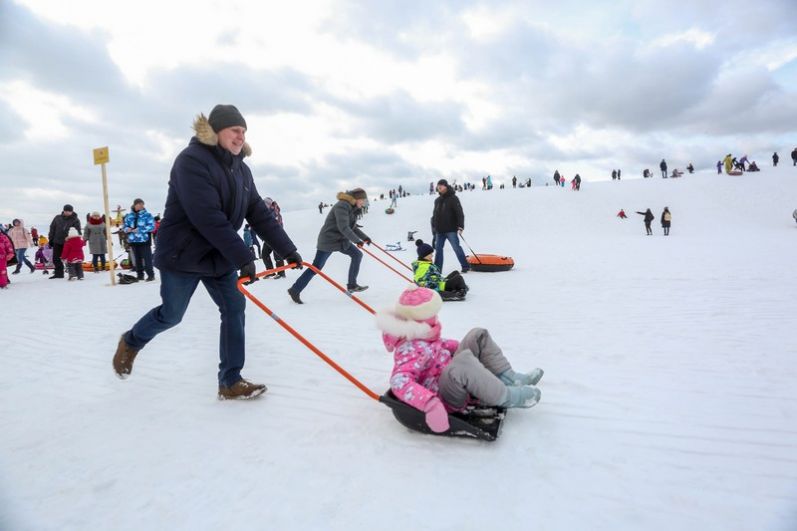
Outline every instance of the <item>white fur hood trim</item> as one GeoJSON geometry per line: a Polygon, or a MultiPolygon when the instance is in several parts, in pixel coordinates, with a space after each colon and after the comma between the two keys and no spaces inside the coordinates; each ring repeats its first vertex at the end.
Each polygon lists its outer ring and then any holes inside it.
{"type": "Polygon", "coordinates": [[[403,319],[399,317],[391,310],[384,310],[376,313],[376,324],[378,329],[387,334],[398,338],[415,339],[427,339],[434,334],[432,327],[426,323],[403,319]]]}

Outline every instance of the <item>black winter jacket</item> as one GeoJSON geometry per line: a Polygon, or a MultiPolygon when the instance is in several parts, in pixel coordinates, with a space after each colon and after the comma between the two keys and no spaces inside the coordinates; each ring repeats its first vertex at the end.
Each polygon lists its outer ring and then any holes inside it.
{"type": "Polygon", "coordinates": [[[435,199],[432,220],[432,225],[434,233],[446,233],[455,232],[460,228],[464,229],[464,214],[459,199],[455,194],[453,188],[447,187],[446,192],[435,199]]]}
{"type": "Polygon", "coordinates": [[[237,157],[217,144],[217,137],[203,115],[193,124],[197,134],[177,157],[172,168],[163,219],[159,228],[154,259],[154,265],[160,269],[211,276],[221,276],[252,261],[252,254],[238,234],[245,218],[254,231],[281,256],[286,256],[297,249],[263,201],[257,190],[250,170],[242,159],[250,153],[248,143],[237,157]]]}
{"type": "Polygon", "coordinates": [[[73,227],[77,229],[78,233],[82,235],[80,219],[76,213],[72,212],[69,216],[63,216],[63,214],[56,215],[52,221],[49,230],[48,239],[50,244],[54,244],[63,245],[67,237],[69,229],[73,227]]]}

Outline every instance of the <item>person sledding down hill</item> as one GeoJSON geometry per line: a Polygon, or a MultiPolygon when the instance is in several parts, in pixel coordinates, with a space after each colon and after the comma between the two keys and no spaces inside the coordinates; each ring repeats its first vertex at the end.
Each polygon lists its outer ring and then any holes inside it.
{"type": "Polygon", "coordinates": [[[433,262],[434,251],[432,246],[420,240],[415,241],[417,248],[418,259],[412,263],[414,278],[415,283],[419,286],[431,289],[437,291],[444,301],[453,300],[464,300],[469,289],[460,273],[456,270],[451,272],[448,276],[443,277],[441,271],[433,262]]]}
{"type": "Polygon", "coordinates": [[[442,326],[437,315],[442,306],[441,298],[435,291],[421,287],[411,287],[404,291],[393,309],[377,313],[376,320],[386,349],[394,354],[394,364],[390,381],[391,390],[399,400],[425,413],[425,422],[433,432],[442,433],[449,429],[448,412],[460,411],[475,400],[484,405],[512,408],[530,408],[539,402],[542,393],[536,386],[545,372],[537,367],[528,373],[515,372],[500,348],[485,328],[474,328],[460,341],[441,338],[442,326]]]}

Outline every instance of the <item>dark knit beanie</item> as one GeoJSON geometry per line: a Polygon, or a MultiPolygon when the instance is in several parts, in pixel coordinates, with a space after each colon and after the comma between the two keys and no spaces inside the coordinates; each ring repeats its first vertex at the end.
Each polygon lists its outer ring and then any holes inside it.
{"type": "Polygon", "coordinates": [[[433,247],[419,239],[415,241],[417,248],[417,254],[419,259],[424,258],[429,255],[433,253],[434,251],[433,247]]]}
{"type": "Polygon", "coordinates": [[[355,199],[367,199],[367,195],[365,191],[361,188],[354,188],[350,193],[351,196],[355,199]]]}
{"type": "Polygon", "coordinates": [[[138,204],[145,204],[144,200],[140,198],[135,198],[133,202],[133,206],[137,205],[138,204]]]}
{"type": "Polygon", "coordinates": [[[235,106],[231,105],[225,105],[219,104],[214,107],[209,116],[208,121],[214,132],[218,133],[222,130],[229,127],[239,126],[247,128],[246,122],[241,114],[235,106]]]}
{"type": "Polygon", "coordinates": [[[65,204],[63,207],[62,211],[73,212],[74,210],[73,206],[70,204],[65,204]]]}
{"type": "Polygon", "coordinates": [[[443,185],[444,186],[449,187],[449,185],[446,179],[441,179],[437,182],[437,186],[443,185]]]}

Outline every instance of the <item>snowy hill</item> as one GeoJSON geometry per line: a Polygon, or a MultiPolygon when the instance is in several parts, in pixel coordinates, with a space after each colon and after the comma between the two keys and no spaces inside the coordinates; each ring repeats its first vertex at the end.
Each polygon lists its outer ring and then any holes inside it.
{"type": "MultiPolygon", "coordinates": [[[[158,301],[158,282],[110,288],[106,275],[89,274],[83,283],[50,282],[40,275],[16,274],[10,289],[0,293],[5,309],[0,340],[0,529],[212,529],[248,526],[260,529],[383,529],[708,530],[796,529],[797,522],[797,427],[795,276],[797,226],[790,214],[797,205],[797,169],[786,166],[736,178],[701,172],[675,180],[655,179],[583,184],[581,193],[552,187],[463,192],[467,241],[477,252],[513,255],[517,265],[510,273],[466,275],[471,288],[467,303],[446,303],[441,314],[444,337],[460,337],[474,325],[489,328],[517,370],[544,367],[541,403],[530,410],[509,412],[501,438],[493,444],[420,435],[399,426],[390,413],[329,368],[252,304],[248,305],[246,377],[269,385],[269,393],[254,402],[219,402],[215,399],[219,313],[200,287],[182,324],[157,338],[139,355],[132,378],[120,382],[110,370],[118,335],[158,301]],[[640,212],[650,207],[658,218],[664,205],[674,213],[671,235],[645,236],[640,212]],[[614,216],[621,207],[631,216],[625,221],[614,216]]],[[[317,277],[303,293],[303,307],[289,301],[286,280],[259,281],[251,291],[373,390],[386,390],[391,361],[368,314],[317,277]]],[[[374,202],[363,229],[380,244],[405,240],[408,229],[428,241],[432,197],[404,198],[393,216],[383,214],[387,202],[374,202]]],[[[406,283],[366,255],[359,280],[371,286],[361,297],[374,307],[390,306],[406,283]]],[[[286,228],[310,262],[322,216],[311,210],[285,213],[286,228]]],[[[348,258],[334,254],[324,271],[343,280],[348,258]]],[[[444,271],[457,267],[448,247],[444,271]]],[[[410,262],[412,250],[395,253],[410,262]]]]}

